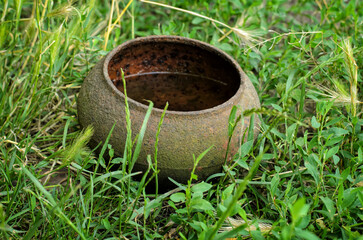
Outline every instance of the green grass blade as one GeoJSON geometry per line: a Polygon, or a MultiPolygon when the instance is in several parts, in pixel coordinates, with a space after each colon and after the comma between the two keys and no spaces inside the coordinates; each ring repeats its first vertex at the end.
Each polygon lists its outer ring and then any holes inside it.
{"type": "Polygon", "coordinates": [[[153,105],[153,104],[150,100],[148,109],[147,111],[142,125],[138,136],[135,148],[133,155],[132,160],[129,166],[130,173],[135,163],[139,156],[140,151],[142,146],[142,142],[147,128],[147,124],[152,111],[153,105]]]}
{"type": "MultiPolygon", "coordinates": [[[[236,192],[226,210],[225,210],[220,218],[214,226],[210,232],[209,240],[210,239],[222,239],[223,235],[220,237],[216,236],[216,235],[218,231],[221,227],[226,219],[230,214],[235,206],[237,202],[241,197],[246,188],[249,181],[250,180],[251,180],[259,166],[263,156],[263,152],[257,156],[253,165],[248,173],[248,175],[244,178],[243,182],[238,185],[236,192]]],[[[266,148],[264,152],[268,151],[267,150],[266,148]]]]}
{"type": "Polygon", "coordinates": [[[55,214],[60,218],[74,230],[80,235],[81,239],[87,240],[86,239],[86,238],[81,230],[77,228],[69,218],[61,211],[57,205],[57,203],[53,197],[43,186],[38,180],[29,170],[22,166],[22,170],[24,173],[29,178],[39,191],[41,191],[50,203],[51,210],[54,210],[55,214]]]}

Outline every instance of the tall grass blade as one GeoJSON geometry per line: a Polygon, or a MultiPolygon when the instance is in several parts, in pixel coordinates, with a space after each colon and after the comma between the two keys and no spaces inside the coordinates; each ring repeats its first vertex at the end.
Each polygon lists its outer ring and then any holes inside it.
{"type": "Polygon", "coordinates": [[[53,197],[43,186],[33,174],[26,168],[22,166],[21,168],[24,173],[33,183],[38,189],[39,191],[43,193],[47,200],[49,201],[50,205],[46,205],[50,208],[50,210],[54,211],[56,215],[72,228],[74,230],[78,233],[81,238],[81,239],[85,240],[87,239],[84,235],[82,231],[76,227],[73,223],[59,208],[57,204],[57,203],[53,197]]]}
{"type": "Polygon", "coordinates": [[[133,153],[132,161],[130,162],[129,169],[130,173],[132,169],[137,159],[138,159],[145,133],[147,126],[148,121],[152,111],[153,105],[153,104],[150,100],[148,109],[144,118],[143,124],[142,124],[140,132],[138,136],[134,152],[133,153]]]}
{"type": "Polygon", "coordinates": [[[220,218],[212,229],[210,233],[209,239],[223,239],[223,235],[216,235],[218,231],[222,226],[224,222],[231,213],[237,203],[237,202],[241,197],[246,188],[248,183],[252,178],[255,174],[259,166],[262,159],[263,155],[267,150],[267,147],[264,152],[259,154],[256,158],[254,163],[247,175],[239,185],[236,190],[236,192],[226,210],[225,210],[220,218]]]}
{"type": "Polygon", "coordinates": [[[125,100],[125,114],[126,124],[127,134],[125,144],[124,154],[123,158],[124,158],[122,169],[125,171],[126,171],[126,167],[129,162],[132,158],[132,137],[131,120],[129,107],[128,102],[128,98],[126,86],[126,82],[124,77],[124,73],[122,69],[122,67],[120,70],[123,83],[125,100]]]}
{"type": "Polygon", "coordinates": [[[15,7],[16,11],[16,28],[14,29],[18,29],[20,17],[21,15],[22,6],[23,4],[23,0],[14,0],[15,7]]]}
{"type": "Polygon", "coordinates": [[[169,105],[167,101],[165,106],[159,122],[157,131],[156,136],[154,151],[155,151],[154,156],[154,166],[153,171],[154,169],[155,183],[155,197],[157,197],[158,193],[158,163],[157,159],[158,149],[159,136],[161,129],[162,124],[168,107],[169,105]]]}

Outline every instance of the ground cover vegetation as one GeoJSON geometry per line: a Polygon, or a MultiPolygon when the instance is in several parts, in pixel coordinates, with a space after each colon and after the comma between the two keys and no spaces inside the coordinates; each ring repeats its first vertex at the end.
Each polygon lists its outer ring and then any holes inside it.
{"type": "MultiPolygon", "coordinates": [[[[363,225],[363,120],[362,115],[363,1],[334,1],[232,0],[198,1],[182,0],[162,1],[163,5],[147,1],[106,1],[84,0],[77,1],[45,0],[1,0],[0,5],[0,239],[258,239],[362,239],[363,225]],[[124,156],[114,156],[113,147],[106,142],[99,145],[98,152],[86,146],[92,134],[92,128],[81,130],[77,119],[76,102],[78,92],[83,80],[93,65],[112,49],[126,40],[154,34],[177,35],[205,41],[225,51],[236,59],[253,83],[260,97],[262,107],[243,114],[257,113],[261,120],[261,132],[253,142],[252,131],[247,131],[239,153],[214,178],[197,182],[194,175],[187,185],[180,185],[164,193],[146,193],[145,188],[149,179],[133,180],[129,163],[138,156],[134,149],[141,148],[143,129],[137,139],[128,138],[124,156]]],[[[230,134],[239,126],[238,117],[233,111],[229,120],[230,134]]],[[[196,164],[204,155],[195,152],[196,164]]],[[[151,160],[150,171],[156,168],[151,160]]]]}

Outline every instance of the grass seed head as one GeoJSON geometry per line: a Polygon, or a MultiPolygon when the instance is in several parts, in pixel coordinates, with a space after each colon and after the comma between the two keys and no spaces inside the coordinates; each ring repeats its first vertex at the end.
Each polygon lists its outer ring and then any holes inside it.
{"type": "Polygon", "coordinates": [[[62,5],[59,7],[55,9],[50,11],[46,16],[49,18],[62,17],[64,18],[73,16],[77,14],[77,10],[76,8],[72,6],[72,2],[69,2],[69,3],[62,5]]]}

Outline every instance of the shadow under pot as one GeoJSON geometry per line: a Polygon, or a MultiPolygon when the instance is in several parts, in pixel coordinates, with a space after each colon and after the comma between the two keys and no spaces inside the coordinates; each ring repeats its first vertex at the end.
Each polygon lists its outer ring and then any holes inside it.
{"type": "MultiPolygon", "coordinates": [[[[93,143],[105,142],[111,128],[116,124],[109,142],[113,146],[116,155],[123,156],[127,133],[126,126],[125,99],[121,68],[124,73],[132,128],[133,140],[139,132],[148,108],[148,101],[152,101],[154,106],[147,125],[140,154],[136,162],[133,170],[145,172],[148,168],[147,155],[154,159],[155,144],[158,126],[166,101],[170,105],[166,112],[159,136],[157,158],[159,172],[158,177],[160,185],[169,185],[169,177],[181,183],[186,183],[190,176],[194,163],[193,155],[197,156],[213,145],[210,150],[200,161],[195,173],[200,180],[205,179],[212,174],[220,172],[225,159],[228,143],[228,121],[231,110],[234,105],[240,106],[244,110],[260,107],[258,96],[252,84],[240,67],[237,62],[224,52],[208,44],[196,40],[173,36],[152,36],[132,40],[124,43],[113,50],[104,58],[94,66],[84,81],[78,99],[78,114],[80,123],[84,128],[91,124],[94,128],[93,143]]],[[[243,132],[249,125],[250,117],[245,117],[243,127],[237,127],[231,140],[230,152],[226,159],[230,161],[241,145],[241,136],[243,132]]],[[[255,117],[254,126],[255,136],[257,135],[259,120],[255,117]]]]}

